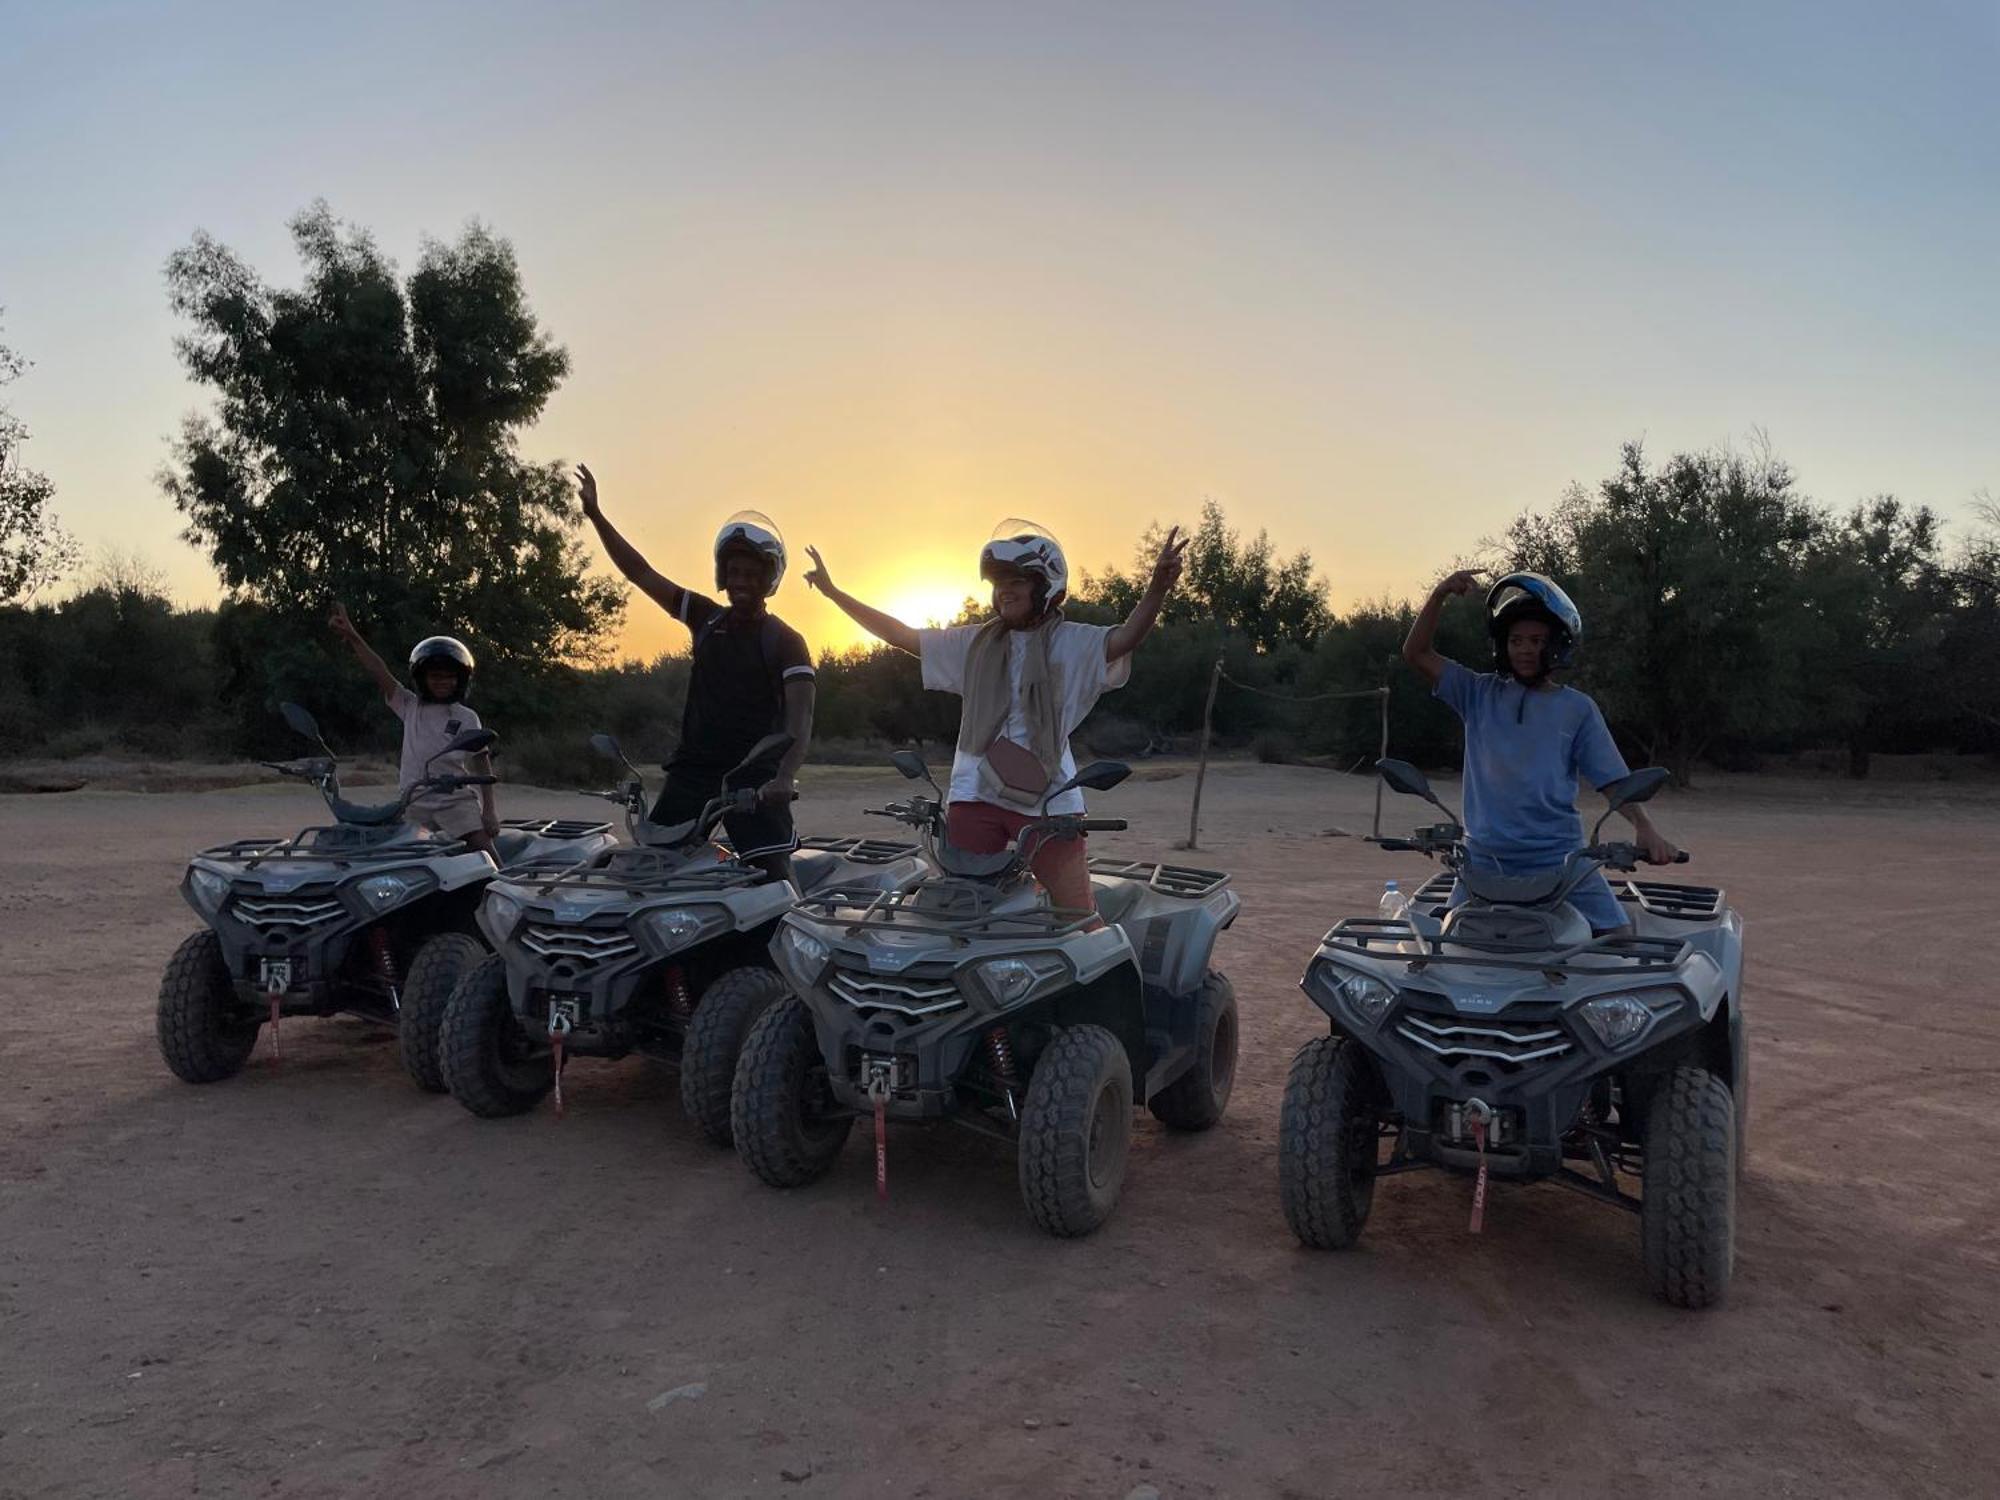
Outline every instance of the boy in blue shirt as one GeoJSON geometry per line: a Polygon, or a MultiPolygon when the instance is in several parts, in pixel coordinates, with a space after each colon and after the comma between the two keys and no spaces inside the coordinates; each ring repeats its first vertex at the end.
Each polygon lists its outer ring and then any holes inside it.
{"type": "MultiPolygon", "coordinates": [[[[1464,806],[1468,856],[1475,869],[1522,876],[1553,869],[1584,843],[1583,825],[1574,803],[1579,776],[1598,789],[1629,774],[1597,706],[1589,696],[1551,681],[1552,672],[1569,664],[1582,630],[1580,615],[1563,590],[1541,574],[1506,574],[1488,590],[1486,605],[1496,671],[1478,674],[1436,652],[1433,644],[1444,602],[1475,588],[1475,572],[1461,570],[1440,581],[1419,613],[1403,646],[1403,658],[1432,684],[1434,693],[1465,722],[1464,806]]],[[[1569,901],[1600,936],[1629,926],[1602,872],[1594,872],[1573,891],[1569,901]]],[[[1676,852],[1637,805],[1622,809],[1649,863],[1670,863],[1676,852]]]]}

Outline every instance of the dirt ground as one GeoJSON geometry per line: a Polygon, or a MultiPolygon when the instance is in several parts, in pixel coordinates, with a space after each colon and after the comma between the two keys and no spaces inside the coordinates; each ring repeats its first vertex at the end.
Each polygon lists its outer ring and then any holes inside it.
{"type": "MultiPolygon", "coordinates": [[[[823,1184],[780,1194],[692,1135],[666,1072],[643,1060],[573,1066],[569,1117],[485,1122],[406,1083],[389,1037],[356,1021],[287,1023],[284,1064],[197,1089],[167,1075],[152,1038],[157,975],[194,920],[175,891],[185,855],[202,844],[310,822],[312,799],[296,789],[0,797],[0,1496],[890,1496],[1777,1495],[1992,1494],[2000,1458],[2000,1193],[1989,1147],[2000,1093],[2000,805],[1990,789],[1726,782],[1660,802],[1656,817],[1746,916],[1755,1104],[1732,1299],[1705,1315],[1657,1307],[1639,1287],[1636,1220],[1552,1187],[1496,1189],[1483,1237],[1466,1235],[1467,1184],[1427,1173],[1386,1182],[1359,1251],[1314,1254],[1291,1239],[1277,1207],[1274,1128],[1288,1059],[1323,1023],[1295,986],[1320,932],[1422,864],[1322,830],[1367,831],[1372,784],[1319,771],[1228,765],[1209,775],[1202,861],[1235,872],[1245,910],[1218,953],[1243,1002],[1245,1057],[1230,1113],[1211,1135],[1171,1138],[1143,1114],[1122,1208],[1097,1236],[1061,1244],[1028,1224],[1004,1150],[958,1130],[894,1136],[889,1205],[878,1209],[862,1132],[823,1184]]],[[[1184,832],[1191,776],[1135,781],[1094,803],[1134,822],[1101,852],[1163,855],[1184,832]]],[[[858,828],[891,779],[818,772],[800,809],[808,832],[858,828]]],[[[589,805],[556,793],[513,792],[507,809],[576,813],[589,805]]]]}

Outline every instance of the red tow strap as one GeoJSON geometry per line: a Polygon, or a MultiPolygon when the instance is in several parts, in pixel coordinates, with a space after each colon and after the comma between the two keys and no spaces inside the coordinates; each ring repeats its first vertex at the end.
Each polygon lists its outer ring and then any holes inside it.
{"type": "Polygon", "coordinates": [[[875,1181],[878,1201],[886,1203],[888,1197],[886,1155],[886,1096],[878,1093],[874,1099],[875,1181]]]}
{"type": "Polygon", "coordinates": [[[563,1051],[563,1033],[553,1031],[551,1038],[554,1074],[553,1105],[554,1118],[559,1121],[565,1117],[565,1104],[562,1086],[562,1077],[564,1060],[563,1051]]]}
{"type": "Polygon", "coordinates": [[[274,989],[268,992],[271,1051],[271,1063],[274,1070],[281,1068],[282,1058],[280,1039],[280,1015],[282,992],[274,989]]]}
{"type": "Polygon", "coordinates": [[[1485,1119],[1481,1117],[1474,1120],[1472,1127],[1475,1145],[1479,1155],[1479,1160],[1468,1231],[1475,1234],[1482,1232],[1488,1181],[1488,1165],[1486,1157],[1487,1128],[1485,1119]]]}

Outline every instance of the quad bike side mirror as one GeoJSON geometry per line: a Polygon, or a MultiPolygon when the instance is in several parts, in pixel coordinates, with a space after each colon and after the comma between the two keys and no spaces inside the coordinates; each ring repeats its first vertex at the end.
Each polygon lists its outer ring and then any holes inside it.
{"type": "Polygon", "coordinates": [[[287,701],[280,704],[280,711],[289,727],[301,736],[317,742],[321,740],[321,732],[313,715],[297,703],[287,701]]]}
{"type": "Polygon", "coordinates": [[[599,756],[606,759],[623,762],[625,758],[621,749],[615,738],[607,733],[599,732],[591,735],[589,741],[590,748],[599,756]]]}
{"type": "Polygon", "coordinates": [[[1591,842],[1596,843],[1605,822],[1620,808],[1640,804],[1650,799],[1672,780],[1671,772],[1662,767],[1646,767],[1605,785],[1601,790],[1607,801],[1607,806],[1592,831],[1591,842]]]}
{"type": "Polygon", "coordinates": [[[1671,781],[1671,772],[1662,767],[1649,767],[1636,771],[1607,785],[1601,790],[1608,801],[1608,811],[1615,811],[1620,807],[1646,802],[1671,781]]]}
{"type": "Polygon", "coordinates": [[[890,757],[891,764],[906,778],[913,780],[929,780],[928,768],[921,755],[916,750],[900,749],[893,752],[890,757]]]}
{"type": "Polygon", "coordinates": [[[1065,785],[1064,790],[1080,787],[1098,791],[1109,791],[1130,776],[1130,768],[1127,764],[1111,761],[1097,761],[1085,766],[1065,785]]]}
{"type": "Polygon", "coordinates": [[[490,749],[498,740],[498,734],[491,729],[482,728],[464,732],[453,739],[441,753],[479,753],[490,749]]]}
{"type": "Polygon", "coordinates": [[[1382,779],[1394,790],[1403,794],[1416,796],[1431,802],[1437,801],[1427,780],[1416,767],[1405,761],[1384,758],[1378,761],[1376,767],[1382,779]]]}
{"type": "Polygon", "coordinates": [[[735,767],[725,774],[723,785],[728,789],[739,789],[754,782],[760,777],[774,773],[777,764],[795,743],[794,736],[784,733],[776,733],[765,737],[756,743],[735,767]]]}

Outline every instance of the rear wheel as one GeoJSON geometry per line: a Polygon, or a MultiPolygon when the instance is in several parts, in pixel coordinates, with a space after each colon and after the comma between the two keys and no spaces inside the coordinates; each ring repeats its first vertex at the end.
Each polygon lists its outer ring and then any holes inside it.
{"type": "Polygon", "coordinates": [[[1730,1090],[1707,1069],[1682,1065],[1661,1081],[1650,1097],[1644,1141],[1641,1216],[1642,1255],[1647,1283],[1654,1294],[1673,1306],[1694,1309],[1708,1307],[1724,1296],[1733,1270],[1736,1160],[1734,1108],[1730,1090]]]}
{"type": "Polygon", "coordinates": [[[807,1008],[796,996],[788,996],[767,1008],[753,1025],[739,1057],[731,1104],[731,1120],[736,1153],[764,1183],[781,1188],[802,1186],[824,1175],[846,1143],[854,1117],[834,1102],[807,1008]]]}
{"type": "Polygon", "coordinates": [[[440,1051],[444,1079],[453,1097],[472,1113],[490,1119],[531,1111],[554,1086],[554,1063],[549,1047],[520,1024],[513,1012],[507,988],[505,962],[499,954],[488,954],[467,971],[453,993],[444,1014],[440,1051]]]}
{"type": "Polygon", "coordinates": [[[724,1147],[732,1144],[731,1099],[740,1054],[750,1029],[771,1005],[789,993],[789,986],[774,970],[759,966],[747,966],[724,973],[704,989],[686,1029],[681,1061],[680,1090],[684,1110],[713,1144],[724,1147]]]}
{"type": "Polygon", "coordinates": [[[1373,1060],[1354,1042],[1329,1035],[1310,1042],[1294,1058],[1282,1101],[1279,1158],[1281,1199],[1286,1221],[1302,1243],[1316,1249],[1346,1249],[1356,1242],[1370,1213],[1377,1172],[1382,1094],[1380,1078],[1373,1060]]]}
{"type": "Polygon", "coordinates": [[[1083,1236],[1099,1227],[1117,1204],[1128,1159],[1133,1107],[1129,1061],[1122,1045],[1110,1031],[1094,1024],[1058,1029],[1036,1063],[1029,1082],[1019,1124],[1018,1167],[1021,1192],[1032,1219],[1048,1233],[1061,1237],[1083,1236]]]}
{"type": "Polygon", "coordinates": [[[400,1001],[398,1027],[401,1061],[412,1079],[424,1090],[436,1093],[446,1092],[440,1049],[444,1012],[460,980],[488,951],[478,940],[464,933],[447,932],[434,935],[422,944],[410,966],[400,1001]]]}
{"type": "Polygon", "coordinates": [[[157,1000],[156,1031],[163,1058],[174,1075],[192,1084],[222,1081],[240,1071],[254,1047],[258,1029],[257,1013],[237,1001],[216,933],[206,930],[191,935],[178,946],[163,974],[157,1000]]]}
{"type": "Polygon", "coordinates": [[[1211,970],[1204,980],[1198,999],[1196,1057],[1189,1069],[1148,1102],[1151,1112],[1168,1127],[1188,1131],[1206,1131],[1220,1120],[1232,1092],[1238,1049],[1238,1012],[1233,989],[1226,976],[1211,970]]]}

